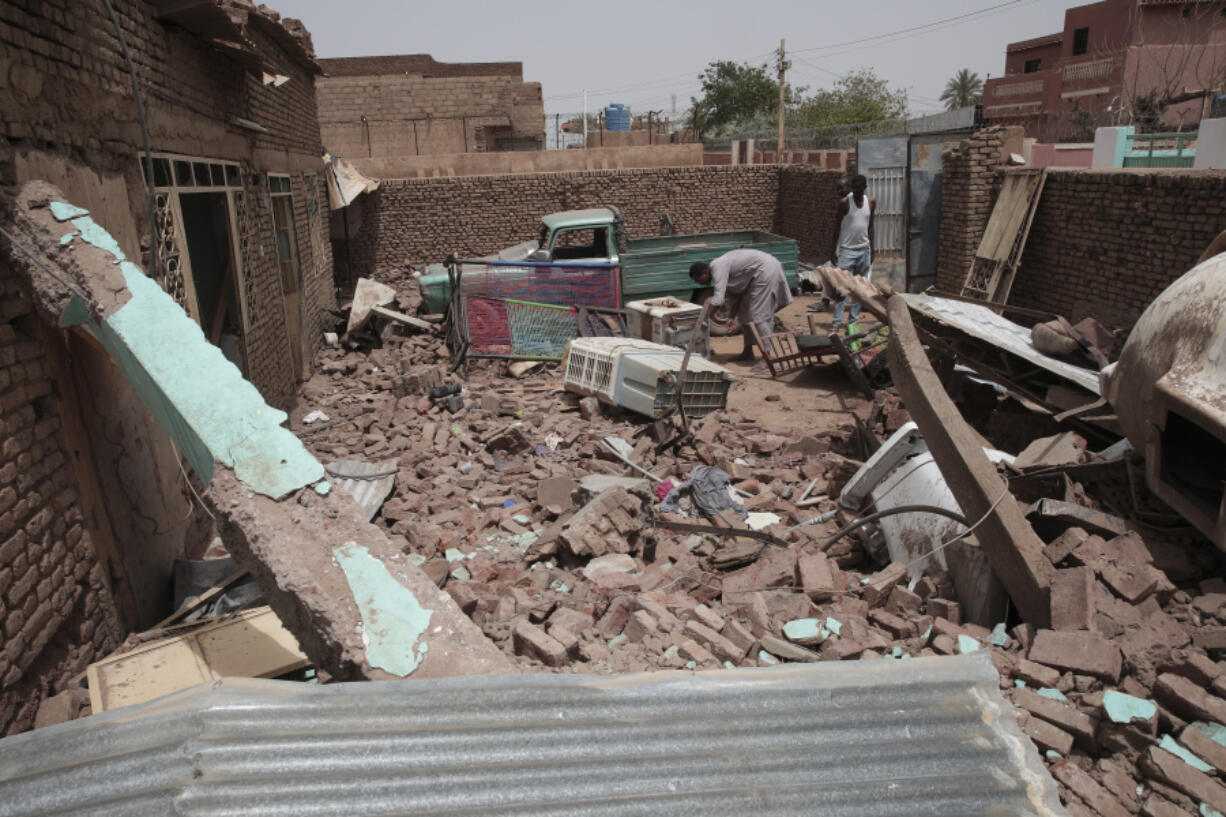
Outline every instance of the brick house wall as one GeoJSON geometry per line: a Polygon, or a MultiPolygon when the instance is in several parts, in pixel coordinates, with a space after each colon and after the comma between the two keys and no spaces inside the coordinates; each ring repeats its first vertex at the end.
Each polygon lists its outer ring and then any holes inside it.
{"type": "MultiPolygon", "coordinates": [[[[164,511],[183,490],[176,454],[159,428],[141,441],[151,477],[89,455],[92,423],[105,423],[108,441],[133,446],[128,430],[147,421],[136,396],[88,390],[60,335],[34,310],[21,279],[4,258],[9,246],[0,251],[0,628],[0,735],[28,729],[43,697],[61,690],[68,679],[118,646],[130,621],[127,596],[137,577],[127,575],[123,557],[154,547],[168,562],[179,556],[199,515],[175,515],[176,530],[138,541],[123,538],[118,516],[140,512],[141,507],[119,508],[114,493],[99,492],[100,483],[131,495],[135,478],[161,479],[161,484],[138,486],[164,511]],[[166,448],[172,455],[159,466],[155,454],[166,448]]],[[[295,391],[267,175],[289,175],[303,299],[307,355],[320,344],[335,304],[330,243],[326,239],[327,206],[309,40],[294,21],[279,21],[274,13],[236,6],[216,12],[225,17],[248,15],[241,36],[258,54],[259,62],[230,56],[184,28],[157,20],[154,5],[143,0],[112,0],[140,79],[153,151],[238,163],[242,185],[226,190],[236,217],[235,244],[247,285],[237,292],[251,319],[242,342],[249,377],[270,404],[288,408],[295,391]],[[278,87],[262,84],[260,68],[290,78],[278,87]]],[[[90,209],[92,216],[149,270],[149,204],[140,161],[143,140],[128,69],[104,4],[48,0],[38,3],[0,3],[0,187],[44,178],[90,209]]],[[[182,293],[182,281],[163,267],[159,282],[171,293],[182,293]]]]}
{"type": "Polygon", "coordinates": [[[1001,164],[1007,131],[1005,127],[995,126],[976,131],[953,148],[943,151],[940,234],[938,248],[937,289],[956,294],[960,292],[991,213],[999,187],[997,169],[1001,164]]]}
{"type": "Polygon", "coordinates": [[[316,79],[316,90],[321,136],[328,150],[338,155],[355,158],[424,155],[511,149],[507,140],[513,140],[517,149],[544,148],[544,113],[540,83],[523,83],[521,63],[437,63],[424,54],[401,57],[343,58],[319,61],[328,75],[316,79]]]}
{"type": "Polygon", "coordinates": [[[58,689],[93,660],[113,650],[122,638],[110,592],[82,517],[73,466],[61,441],[61,405],[48,368],[48,354],[32,301],[6,262],[0,259],[0,624],[3,628],[0,651],[0,736],[31,728],[40,701],[49,690],[58,689]]]}
{"type": "MultiPolygon", "coordinates": [[[[735,167],[689,167],[395,180],[384,180],[377,192],[359,197],[355,205],[361,212],[351,220],[362,225],[351,235],[353,264],[357,275],[371,275],[377,267],[414,265],[442,261],[448,254],[480,255],[535,238],[540,218],[549,212],[612,205],[622,210],[630,237],[657,236],[660,215],[671,213],[681,233],[742,229],[776,230],[780,192],[780,172],[777,166],[743,166],[735,167]]],[[[788,223],[804,233],[803,225],[819,216],[789,211],[788,223]]],[[[342,245],[337,246],[337,257],[343,257],[342,245]]]]}
{"type": "Polygon", "coordinates": [[[814,265],[831,260],[836,224],[835,208],[838,196],[838,184],[844,172],[840,170],[824,170],[801,166],[785,166],[779,169],[779,184],[776,232],[797,239],[800,258],[814,265]]]}
{"type": "MultiPolygon", "coordinates": [[[[1059,313],[1075,321],[1088,315],[1120,328],[1130,326],[1157,295],[1192,266],[1209,243],[1226,225],[1226,171],[1130,169],[1096,170],[1050,168],[1009,299],[1011,305],[1059,313]]],[[[1005,168],[1000,161],[1010,135],[1007,129],[992,127],[981,130],[945,154],[937,289],[958,294],[990,216],[1005,168]]]]}
{"type": "Polygon", "coordinates": [[[1048,176],[1010,298],[1012,304],[1061,313],[1074,321],[1090,315],[1110,325],[1129,327],[1156,296],[1194,265],[1211,240],[1226,226],[1226,171],[1160,170],[1119,170],[1103,171],[1051,169],[1048,176]]]}
{"type": "MultiPolygon", "coordinates": [[[[265,70],[291,77],[279,87],[263,84],[260,74],[178,26],[157,20],[154,5],[139,0],[113,0],[144,90],[148,129],[153,150],[237,162],[242,168],[245,203],[237,240],[246,243],[242,267],[258,300],[244,344],[245,360],[257,363],[246,373],[270,404],[286,408],[293,399],[295,384],[289,361],[284,308],[279,303],[279,271],[266,203],[266,176],[268,172],[290,174],[295,194],[295,213],[305,213],[306,174],[322,179],[321,146],[308,39],[295,39],[298,25],[252,9],[242,33],[259,53],[265,70]],[[255,130],[236,124],[236,117],[258,124],[255,130]]],[[[18,154],[49,155],[72,166],[123,179],[128,198],[93,216],[115,235],[134,230],[147,254],[149,225],[148,203],[139,156],[143,140],[128,70],[106,8],[101,4],[74,4],[66,0],[50,0],[37,4],[0,3],[0,142],[0,183],[11,184],[29,180],[18,173],[18,154]]],[[[319,346],[320,313],[335,306],[329,243],[305,240],[312,230],[308,223],[298,236],[305,279],[310,346],[319,346]]],[[[173,281],[162,281],[169,291],[177,291],[173,281]]]]}

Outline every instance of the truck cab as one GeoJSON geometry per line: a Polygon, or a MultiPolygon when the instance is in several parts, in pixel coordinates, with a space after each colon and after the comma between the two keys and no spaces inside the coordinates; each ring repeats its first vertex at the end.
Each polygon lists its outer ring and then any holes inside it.
{"type": "Polygon", "coordinates": [[[610,208],[593,208],[552,213],[543,217],[539,232],[539,248],[530,258],[536,261],[606,263],[618,264],[620,260],[619,249],[619,232],[621,228],[619,214],[610,208]]]}

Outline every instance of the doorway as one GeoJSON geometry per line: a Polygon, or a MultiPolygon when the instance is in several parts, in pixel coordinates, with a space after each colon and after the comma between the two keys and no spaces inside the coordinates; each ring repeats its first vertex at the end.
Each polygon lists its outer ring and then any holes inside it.
{"type": "Polygon", "coordinates": [[[179,199],[184,237],[187,245],[196,300],[196,313],[205,335],[210,342],[220,347],[224,355],[242,371],[246,371],[243,361],[241,338],[242,322],[238,299],[237,282],[230,230],[230,219],[227,194],[222,192],[181,193],[179,199]]]}
{"type": "Polygon", "coordinates": [[[304,381],[311,376],[310,361],[304,343],[304,324],[301,271],[294,222],[293,203],[289,177],[269,175],[269,184],[277,252],[288,335],[294,375],[297,380],[304,381]]]}

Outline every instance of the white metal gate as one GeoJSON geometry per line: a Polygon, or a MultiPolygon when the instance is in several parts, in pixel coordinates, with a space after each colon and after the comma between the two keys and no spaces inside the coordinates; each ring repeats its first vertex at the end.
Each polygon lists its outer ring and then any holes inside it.
{"type": "Polygon", "coordinates": [[[864,174],[867,180],[868,193],[875,201],[873,252],[874,256],[905,252],[905,215],[907,170],[905,166],[869,168],[864,174]]]}

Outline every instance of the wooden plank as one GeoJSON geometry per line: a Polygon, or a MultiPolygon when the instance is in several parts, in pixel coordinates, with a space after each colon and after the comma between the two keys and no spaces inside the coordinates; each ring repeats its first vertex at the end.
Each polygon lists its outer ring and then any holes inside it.
{"type": "Polygon", "coordinates": [[[407,315],[380,305],[375,305],[370,308],[370,312],[379,316],[420,329],[432,332],[437,328],[435,324],[407,315]]]}
{"type": "Polygon", "coordinates": [[[906,407],[917,424],[934,459],[966,518],[978,527],[975,538],[1024,619],[1038,628],[1047,627],[1050,621],[1049,590],[1054,568],[1043,555],[1044,542],[1036,535],[996,469],[987,458],[975,434],[946,393],[928,359],[914,327],[906,302],[896,294],[888,300],[891,335],[888,352],[891,375],[906,407]]]}
{"type": "Polygon", "coordinates": [[[1046,179],[1047,173],[1046,169],[1042,169],[1030,185],[1034,188],[1029,197],[1024,220],[1019,227],[1013,251],[997,285],[991,292],[989,300],[995,303],[1006,303],[1020,263],[1046,179]]]}
{"type": "Polygon", "coordinates": [[[1004,303],[1011,288],[1046,179],[1046,168],[1036,168],[1007,173],[962,288],[961,295],[995,303],[1004,303]]]}
{"type": "Polygon", "coordinates": [[[227,676],[258,677],[275,677],[311,664],[294,639],[269,607],[261,607],[228,617],[187,634],[150,643],[125,653],[110,656],[90,665],[86,671],[94,713],[151,700],[175,691],[227,676]]]}

